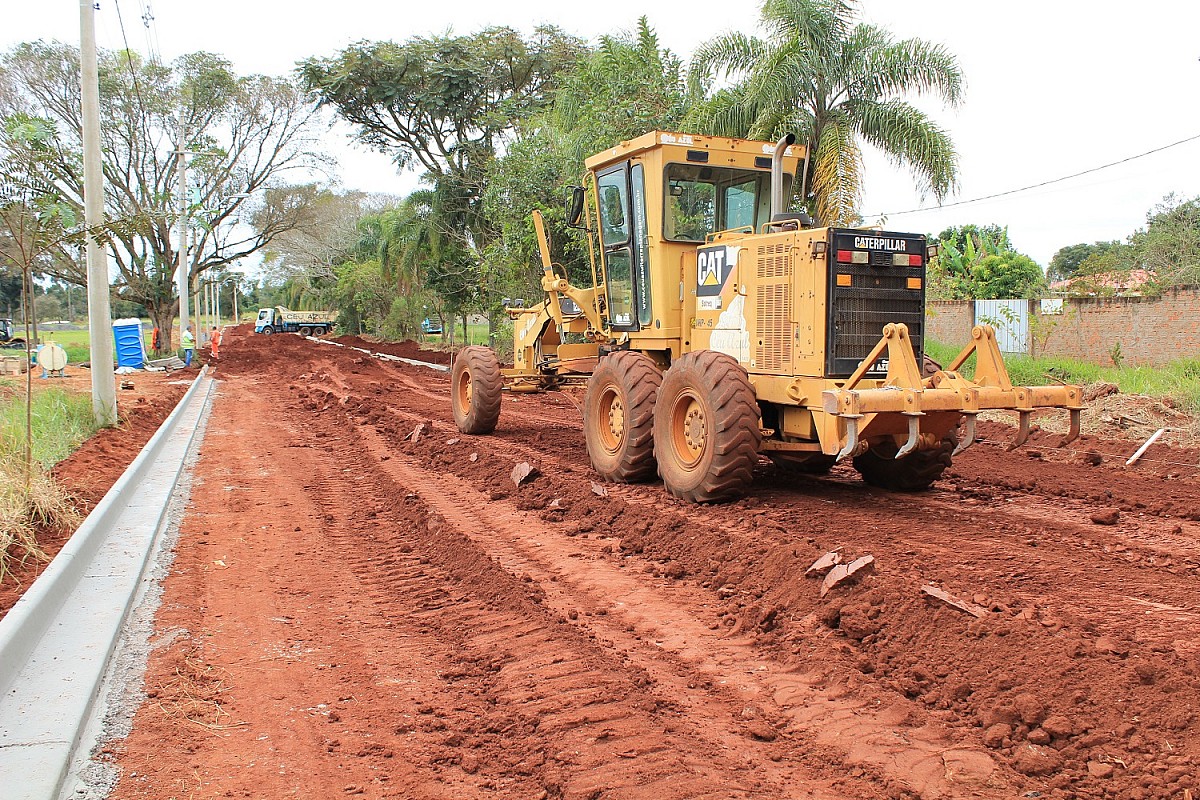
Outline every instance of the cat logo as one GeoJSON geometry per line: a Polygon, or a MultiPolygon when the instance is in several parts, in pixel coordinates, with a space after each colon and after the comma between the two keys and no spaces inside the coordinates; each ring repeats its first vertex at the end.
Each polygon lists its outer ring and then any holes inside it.
{"type": "Polygon", "coordinates": [[[723,245],[697,249],[697,292],[699,296],[712,295],[719,295],[732,269],[736,264],[736,249],[727,247],[723,245]]]}

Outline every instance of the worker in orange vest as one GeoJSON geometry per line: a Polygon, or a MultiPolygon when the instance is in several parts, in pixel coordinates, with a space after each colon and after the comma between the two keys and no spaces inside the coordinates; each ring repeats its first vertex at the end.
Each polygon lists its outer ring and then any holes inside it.
{"type": "Polygon", "coordinates": [[[210,337],[211,347],[211,356],[214,361],[218,360],[218,350],[221,338],[221,333],[219,329],[214,326],[210,337]]]}

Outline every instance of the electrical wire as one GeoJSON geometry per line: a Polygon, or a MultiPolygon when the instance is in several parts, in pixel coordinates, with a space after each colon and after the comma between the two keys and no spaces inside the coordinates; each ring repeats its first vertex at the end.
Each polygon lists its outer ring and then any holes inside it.
{"type": "Polygon", "coordinates": [[[1133,161],[1154,154],[1200,139],[1200,133],[1181,140],[1135,155],[1123,159],[1068,175],[1019,188],[996,193],[982,197],[942,204],[937,206],[876,214],[863,215],[864,219],[872,219],[920,212],[937,211],[948,208],[982,202],[1040,188],[1069,180],[1133,161]]]}
{"type": "Polygon", "coordinates": [[[149,56],[152,63],[162,64],[161,49],[157,28],[155,24],[156,19],[149,2],[141,0],[140,4],[142,11],[142,19],[145,29],[145,34],[149,56]]]}
{"type": "Polygon", "coordinates": [[[121,34],[125,49],[126,60],[131,76],[136,97],[138,101],[140,123],[147,147],[151,145],[152,139],[147,124],[147,111],[140,87],[140,83],[137,72],[132,60],[132,51],[128,42],[119,0],[114,0],[114,5],[116,9],[121,34]]]}

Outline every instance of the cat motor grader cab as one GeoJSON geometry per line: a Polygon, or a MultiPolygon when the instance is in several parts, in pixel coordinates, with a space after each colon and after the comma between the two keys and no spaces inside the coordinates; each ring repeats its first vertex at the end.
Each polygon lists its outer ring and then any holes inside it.
{"type": "Polygon", "coordinates": [[[807,154],[788,136],[774,143],[655,131],[586,159],[585,187],[574,188],[568,212],[569,223],[586,229],[591,246],[593,287],[576,287],[551,259],[543,219],[534,211],[542,258],[544,303],[505,309],[514,322],[514,366],[502,370],[494,352],[482,346],[462,349],[452,369],[452,407],[459,430],[472,435],[491,432],[497,424],[503,392],[531,392],[586,384],[583,417],[587,448],[594,469],[605,479],[626,483],[660,476],[670,494],[699,503],[733,498],[745,489],[761,454],[796,472],[824,472],[848,458],[868,484],[895,490],[924,490],[975,440],[975,416],[987,409],[1011,409],[1019,414],[1018,446],[1029,436],[1032,411],[1046,407],[1070,410],[1069,440],[1078,436],[1081,398],[1078,385],[1012,386],[992,328],[979,324],[958,356],[942,370],[922,374],[926,268],[930,253],[924,235],[877,230],[815,227],[805,215],[783,213],[793,177],[807,154]],[[971,353],[977,356],[973,381],[958,372],[971,353]]]}

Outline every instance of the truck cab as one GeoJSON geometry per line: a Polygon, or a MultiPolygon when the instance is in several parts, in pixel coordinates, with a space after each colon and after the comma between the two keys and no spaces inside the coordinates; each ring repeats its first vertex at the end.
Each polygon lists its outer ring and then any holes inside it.
{"type": "Polygon", "coordinates": [[[279,330],[274,308],[260,308],[255,324],[255,333],[272,334],[279,330]]]}
{"type": "Polygon", "coordinates": [[[15,335],[15,331],[12,318],[0,318],[0,347],[11,347],[9,348],[23,347],[25,343],[24,339],[15,335]]]}

